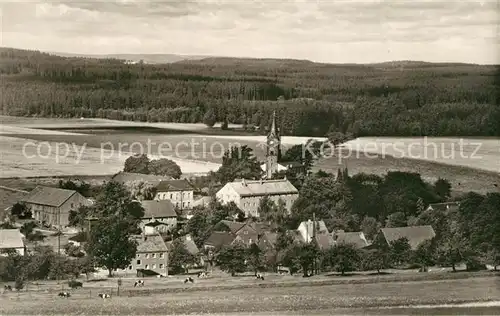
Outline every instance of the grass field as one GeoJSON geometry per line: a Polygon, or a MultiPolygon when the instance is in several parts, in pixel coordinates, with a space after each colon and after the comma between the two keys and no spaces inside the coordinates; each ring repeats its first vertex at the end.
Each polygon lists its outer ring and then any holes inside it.
{"type": "Polygon", "coordinates": [[[454,304],[470,302],[485,302],[498,300],[500,293],[500,279],[496,277],[479,277],[474,278],[440,281],[425,281],[355,284],[311,285],[306,284],[290,287],[261,287],[217,290],[211,289],[185,292],[154,294],[139,296],[115,296],[108,300],[101,300],[96,297],[89,297],[85,289],[73,290],[74,296],[66,300],[57,298],[56,293],[7,293],[0,296],[0,314],[37,314],[41,315],[64,314],[82,314],[86,315],[107,314],[189,314],[193,315],[212,314],[241,314],[258,313],[262,315],[280,315],[309,314],[320,315],[343,314],[397,314],[418,313],[424,311],[431,314],[454,314],[458,312],[498,314],[500,310],[497,306],[481,307],[432,306],[443,304],[454,304]]]}
{"type": "MultiPolygon", "coordinates": [[[[260,136],[200,135],[184,133],[189,129],[191,133],[208,129],[203,124],[150,123],[115,121],[95,119],[63,119],[17,118],[2,116],[0,120],[5,136],[0,136],[1,162],[0,178],[15,177],[68,175],[104,175],[114,173],[122,169],[124,160],[133,152],[144,152],[153,157],[162,156],[173,157],[185,173],[204,173],[218,168],[224,151],[232,145],[247,145],[254,149],[256,156],[262,160],[265,156],[265,148],[262,144],[266,137],[260,136]],[[21,149],[28,139],[40,142],[50,141],[54,149],[57,142],[76,146],[71,155],[63,159],[55,154],[46,159],[27,159],[22,153],[21,149]],[[76,165],[77,151],[81,150],[85,146],[81,161],[76,165]],[[64,129],[56,131],[35,129],[32,127],[64,129]],[[156,126],[154,132],[143,126],[156,126]],[[124,131],[117,127],[133,127],[124,131]],[[78,133],[68,133],[67,130],[75,131],[76,126],[78,133]]],[[[477,191],[483,193],[493,191],[500,192],[500,139],[466,139],[462,156],[458,153],[459,139],[445,138],[414,139],[410,138],[361,138],[348,143],[340,154],[333,157],[320,159],[313,169],[334,172],[340,167],[347,166],[351,174],[363,172],[382,175],[395,170],[420,173],[427,181],[434,181],[438,178],[445,178],[451,181],[455,192],[477,191]],[[436,149],[424,141],[436,143],[436,149]],[[475,150],[479,141],[481,145],[476,153],[475,150]],[[417,157],[421,159],[412,159],[408,157],[417,157]],[[361,148],[364,152],[356,151],[361,148]]],[[[304,143],[307,137],[283,137],[284,146],[304,143]]]]}

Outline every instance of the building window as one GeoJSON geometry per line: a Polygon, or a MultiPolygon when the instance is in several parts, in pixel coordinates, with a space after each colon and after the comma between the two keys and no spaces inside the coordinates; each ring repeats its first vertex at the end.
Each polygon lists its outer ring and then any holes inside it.
{"type": "Polygon", "coordinates": [[[145,258],[148,259],[149,258],[149,254],[145,254],[145,258]]]}
{"type": "Polygon", "coordinates": [[[154,252],[151,256],[152,258],[156,258],[156,254],[154,252]]]}
{"type": "Polygon", "coordinates": [[[188,207],[190,207],[190,202],[187,202],[188,207]]]}
{"type": "Polygon", "coordinates": [[[164,265],[163,264],[159,264],[159,268],[162,269],[164,268],[164,265]]]}
{"type": "Polygon", "coordinates": [[[176,207],[179,207],[179,202],[176,202],[176,207]]]}
{"type": "Polygon", "coordinates": [[[145,266],[145,269],[149,269],[149,265],[147,263],[145,266]]]}
{"type": "Polygon", "coordinates": [[[170,197],[170,199],[173,199],[173,194],[171,192],[170,197]]]}
{"type": "Polygon", "coordinates": [[[136,263],[137,265],[141,265],[141,260],[137,260],[136,263]]]}
{"type": "Polygon", "coordinates": [[[156,269],[156,264],[152,264],[152,269],[156,269]]]}
{"type": "Polygon", "coordinates": [[[162,253],[160,253],[160,258],[164,259],[162,258],[164,258],[164,254],[162,253]]]}
{"type": "Polygon", "coordinates": [[[130,270],[132,270],[132,266],[131,265],[127,268],[130,270]]]}
{"type": "Polygon", "coordinates": [[[250,237],[249,242],[249,244],[252,244],[252,239],[250,237]]]}

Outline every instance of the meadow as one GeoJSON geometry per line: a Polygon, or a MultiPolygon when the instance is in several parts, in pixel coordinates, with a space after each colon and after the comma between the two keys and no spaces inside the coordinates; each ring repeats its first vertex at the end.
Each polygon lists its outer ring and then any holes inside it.
{"type": "Polygon", "coordinates": [[[489,307],[476,307],[482,302],[491,302],[497,300],[500,294],[500,279],[496,277],[478,277],[474,278],[439,281],[425,281],[354,284],[307,285],[284,287],[263,287],[224,289],[219,290],[211,289],[187,292],[183,291],[155,294],[124,296],[115,296],[108,300],[102,300],[96,297],[89,298],[85,289],[75,290],[73,297],[66,299],[57,298],[56,293],[4,293],[0,298],[0,314],[37,314],[41,315],[62,314],[102,315],[107,314],[189,314],[193,315],[226,314],[242,315],[258,313],[264,315],[287,315],[308,314],[321,315],[344,314],[406,314],[410,313],[443,314],[455,314],[461,311],[469,314],[480,313],[499,314],[498,302],[489,307]],[[463,307],[452,305],[472,302],[476,304],[463,307]]]}
{"type": "MultiPolygon", "coordinates": [[[[2,151],[1,169],[0,178],[19,177],[81,175],[110,175],[121,170],[125,159],[133,153],[146,153],[153,158],[164,157],[172,159],[178,163],[184,173],[204,173],[217,170],[220,165],[223,152],[233,145],[247,145],[253,149],[258,159],[263,160],[265,156],[265,136],[231,135],[214,135],[220,128],[209,129],[201,124],[159,123],[150,123],[89,119],[80,120],[74,119],[22,118],[1,116],[0,135],[0,147],[2,151]],[[28,159],[22,153],[22,149],[27,140],[34,140],[37,145],[28,147],[31,156],[41,142],[50,142],[53,153],[46,158],[28,159]],[[70,144],[69,154],[65,157],[66,146],[61,143],[70,144]],[[59,154],[55,153],[56,144],[63,150],[59,154]],[[77,163],[80,151],[82,157],[77,163]],[[209,130],[210,133],[200,132],[209,130]]],[[[477,139],[471,138],[464,139],[461,152],[459,138],[359,138],[345,144],[343,149],[332,156],[318,160],[313,169],[334,172],[340,167],[347,166],[351,174],[364,172],[382,175],[390,171],[419,172],[426,181],[434,181],[440,178],[449,179],[455,192],[477,191],[482,193],[500,190],[500,140],[492,138],[477,139]]],[[[306,142],[309,137],[291,137],[283,136],[282,141],[285,150],[289,146],[306,142]]]]}

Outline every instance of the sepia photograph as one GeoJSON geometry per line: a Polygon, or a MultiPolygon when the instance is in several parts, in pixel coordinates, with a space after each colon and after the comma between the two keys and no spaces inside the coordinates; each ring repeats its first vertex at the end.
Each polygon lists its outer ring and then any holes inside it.
{"type": "Polygon", "coordinates": [[[500,315],[500,0],[0,0],[0,315],[430,315],[500,315]]]}

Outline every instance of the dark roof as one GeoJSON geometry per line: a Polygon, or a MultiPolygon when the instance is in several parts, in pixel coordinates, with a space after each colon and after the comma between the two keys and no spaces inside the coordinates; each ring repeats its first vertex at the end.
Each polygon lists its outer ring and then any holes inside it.
{"type": "Polygon", "coordinates": [[[382,228],[381,231],[384,237],[388,244],[399,239],[406,237],[413,251],[423,242],[431,239],[435,237],[435,233],[431,225],[424,225],[422,226],[396,227],[397,228],[382,228]]]}
{"type": "Polygon", "coordinates": [[[292,236],[294,242],[297,243],[301,243],[305,242],[301,234],[298,230],[290,230],[286,232],[291,235],[289,236],[292,236]]]}
{"type": "Polygon", "coordinates": [[[265,233],[271,231],[271,226],[267,223],[262,223],[252,222],[247,224],[251,227],[260,235],[265,233]]]}
{"type": "Polygon", "coordinates": [[[133,237],[136,239],[138,245],[137,248],[137,252],[139,253],[152,252],[163,252],[167,251],[167,246],[166,246],[164,241],[160,234],[149,234],[147,235],[137,235],[133,237]]]}
{"type": "Polygon", "coordinates": [[[363,232],[334,232],[333,231],[332,236],[334,240],[337,244],[349,244],[354,245],[357,249],[363,248],[369,246],[369,244],[365,237],[363,232]]]}
{"type": "Polygon", "coordinates": [[[145,212],[143,218],[152,218],[173,217],[177,217],[174,206],[170,200],[145,200],[140,202],[145,212]]]}
{"type": "Polygon", "coordinates": [[[42,186],[38,186],[31,191],[28,195],[23,198],[24,202],[34,204],[44,205],[56,207],[60,206],[75,194],[79,194],[75,191],[71,190],[42,186]]]}
{"type": "Polygon", "coordinates": [[[437,211],[445,211],[451,208],[452,209],[456,209],[460,206],[460,202],[446,202],[442,203],[437,203],[429,204],[428,208],[430,208],[437,211]]]}
{"type": "Polygon", "coordinates": [[[222,225],[228,227],[231,233],[234,234],[235,234],[242,228],[247,224],[245,223],[243,223],[226,220],[221,220],[221,221],[217,223],[214,227],[214,230],[220,229],[222,225]]]}
{"type": "Polygon", "coordinates": [[[184,179],[179,179],[181,180],[165,180],[160,182],[157,186],[157,192],[178,191],[186,191],[193,190],[193,188],[188,181],[184,179]]]}
{"type": "Polygon", "coordinates": [[[159,184],[161,180],[169,180],[173,178],[166,176],[161,176],[145,174],[133,173],[124,172],[120,172],[116,174],[112,177],[112,181],[118,182],[124,184],[128,182],[138,181],[139,182],[147,182],[152,184],[155,185],[159,184]]]}
{"type": "Polygon", "coordinates": [[[216,248],[219,248],[223,246],[231,244],[231,242],[235,239],[234,235],[228,232],[212,232],[212,233],[205,242],[204,244],[208,246],[212,246],[216,248]]]}
{"type": "Polygon", "coordinates": [[[277,233],[271,232],[265,232],[261,238],[262,239],[267,240],[267,244],[273,247],[276,245],[277,237],[278,236],[277,233]]]}

